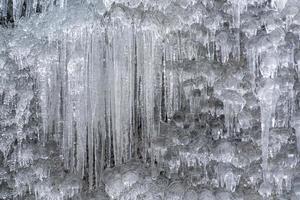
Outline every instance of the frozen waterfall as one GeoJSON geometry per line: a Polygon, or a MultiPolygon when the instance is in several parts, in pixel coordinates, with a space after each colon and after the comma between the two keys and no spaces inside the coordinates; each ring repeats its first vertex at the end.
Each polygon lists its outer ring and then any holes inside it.
{"type": "Polygon", "coordinates": [[[300,49],[300,2],[296,0],[67,0],[0,0],[0,199],[41,200],[90,200],[94,199],[139,200],[243,200],[300,199],[300,87],[299,79],[300,49]]]}

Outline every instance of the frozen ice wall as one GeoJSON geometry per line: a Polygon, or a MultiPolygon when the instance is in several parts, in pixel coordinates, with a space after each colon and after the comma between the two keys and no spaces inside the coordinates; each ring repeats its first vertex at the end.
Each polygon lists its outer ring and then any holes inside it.
{"type": "Polygon", "coordinates": [[[0,0],[0,7],[0,65],[0,179],[1,183],[0,198],[7,199],[191,199],[300,199],[298,152],[300,148],[299,95],[299,63],[300,3],[296,0],[207,0],[203,1],[177,0],[119,0],[115,1],[105,0],[0,0]]]}
{"type": "Polygon", "coordinates": [[[43,71],[39,81],[41,88],[41,113],[43,117],[44,134],[41,138],[43,142],[53,139],[61,145],[66,169],[79,171],[83,175],[87,173],[93,186],[95,177],[97,177],[95,181],[99,182],[104,166],[113,166],[127,161],[132,158],[142,157],[146,160],[150,155],[150,146],[151,138],[158,134],[159,128],[160,90],[159,85],[161,81],[160,68],[161,61],[160,52],[161,39],[154,30],[144,29],[128,22],[123,24],[120,18],[125,14],[121,7],[115,7],[110,14],[112,20],[106,24],[101,17],[96,24],[92,23],[88,26],[71,27],[58,34],[62,41],[58,44],[52,41],[48,44],[52,52],[44,52],[39,59],[39,70],[44,70],[46,65],[50,70],[43,71]],[[53,60],[47,62],[50,54],[53,60]]]}

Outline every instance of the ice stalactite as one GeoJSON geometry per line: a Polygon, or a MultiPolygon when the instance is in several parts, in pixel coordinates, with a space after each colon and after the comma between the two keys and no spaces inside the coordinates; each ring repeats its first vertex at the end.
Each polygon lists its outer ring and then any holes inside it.
{"type": "Polygon", "coordinates": [[[229,55],[232,51],[232,47],[231,42],[229,36],[227,32],[223,31],[224,32],[220,32],[216,37],[216,42],[217,50],[220,50],[221,54],[221,62],[224,63],[228,62],[229,58],[229,55]]]}
{"type": "Polygon", "coordinates": [[[251,76],[251,86],[253,87],[251,87],[254,93],[256,86],[256,78],[258,73],[257,69],[258,61],[258,56],[256,52],[256,49],[252,48],[247,48],[247,65],[248,65],[251,76]]]}
{"type": "Polygon", "coordinates": [[[240,113],[244,106],[246,102],[245,101],[241,95],[234,91],[228,90],[224,91],[221,96],[224,98],[223,103],[224,101],[224,106],[225,124],[226,128],[229,135],[235,135],[235,133],[239,131],[236,123],[238,114],[240,113]]]}
{"type": "Polygon", "coordinates": [[[271,0],[273,1],[269,1],[271,2],[271,6],[274,7],[280,11],[285,8],[285,6],[288,1],[289,0],[271,0]]]}
{"type": "Polygon", "coordinates": [[[1,18],[2,17],[7,17],[7,0],[1,0],[0,5],[1,18]]]}
{"type": "Polygon", "coordinates": [[[234,192],[236,189],[236,187],[239,183],[241,175],[239,174],[235,174],[237,173],[233,171],[236,170],[229,165],[225,165],[227,164],[220,163],[216,168],[218,179],[220,186],[225,188],[229,191],[230,191],[234,192]]]}
{"type": "Polygon", "coordinates": [[[166,107],[167,115],[169,118],[174,115],[176,111],[184,109],[183,108],[183,95],[184,97],[183,83],[181,77],[183,72],[179,69],[174,68],[173,70],[168,69],[166,72],[165,81],[164,79],[165,85],[165,89],[166,93],[165,98],[165,103],[166,107]]]}
{"type": "Polygon", "coordinates": [[[271,22],[266,22],[266,34],[258,34],[256,37],[258,42],[251,40],[247,53],[249,66],[253,76],[252,82],[252,86],[260,102],[261,122],[261,131],[262,165],[264,181],[260,189],[260,193],[264,195],[269,196],[273,190],[271,185],[272,181],[269,175],[270,168],[268,163],[269,161],[269,150],[270,128],[276,126],[289,126],[289,116],[293,109],[289,105],[293,100],[286,99],[280,101],[280,105],[284,110],[283,119],[286,115],[287,120],[281,119],[277,116],[277,122],[275,117],[277,102],[285,90],[289,96],[293,96],[292,90],[293,78],[289,77],[288,72],[282,73],[278,71],[288,71],[289,65],[282,58],[279,63],[279,56],[282,55],[280,47],[283,37],[282,38],[283,33],[281,29],[274,29],[271,22]],[[283,84],[277,83],[282,79],[285,83],[288,79],[288,83],[283,84]],[[278,76],[278,74],[286,74],[284,78],[278,76]],[[256,87],[261,84],[259,91],[256,87]],[[261,79],[259,83],[258,84],[257,79],[261,79]]]}
{"type": "Polygon", "coordinates": [[[242,110],[246,103],[245,99],[243,97],[243,90],[240,86],[241,78],[238,74],[234,74],[230,72],[217,80],[214,86],[214,95],[222,101],[224,106],[225,127],[226,127],[228,137],[229,136],[234,136],[239,132],[238,121],[238,115],[242,110]]]}
{"type": "Polygon", "coordinates": [[[205,23],[209,26],[207,26],[208,30],[207,35],[208,40],[206,41],[205,46],[207,50],[207,56],[210,60],[214,60],[215,54],[215,49],[216,31],[217,27],[220,22],[218,18],[217,18],[214,20],[210,18],[206,18],[205,20],[204,18],[205,23]]]}
{"type": "Polygon", "coordinates": [[[68,31],[60,35],[60,40],[47,45],[52,49],[48,56],[41,54],[39,59],[40,65],[41,106],[45,135],[40,137],[42,141],[54,139],[61,145],[65,168],[80,172],[83,176],[87,176],[91,187],[99,184],[103,168],[121,164],[132,158],[142,158],[146,161],[151,155],[150,143],[152,138],[157,136],[159,132],[161,93],[160,83],[161,79],[161,41],[157,34],[146,27],[139,27],[130,23],[122,23],[117,16],[123,12],[117,9],[111,14],[114,19],[106,24],[98,25],[91,29],[87,27],[81,30],[80,34],[74,35],[68,31]],[[51,67],[50,71],[44,71],[45,65],[51,67]]]}
{"type": "Polygon", "coordinates": [[[60,4],[59,2],[60,8],[63,8],[67,6],[67,0],[60,0],[60,4]]]}
{"type": "Polygon", "coordinates": [[[240,28],[241,22],[241,14],[247,9],[248,1],[233,0],[229,0],[229,2],[231,2],[233,6],[232,5],[232,9],[233,15],[232,13],[233,19],[233,27],[236,28],[240,28]]]}
{"type": "Polygon", "coordinates": [[[231,4],[233,5],[232,8],[232,26],[235,30],[233,33],[234,36],[231,42],[233,47],[232,51],[234,59],[238,61],[240,60],[241,53],[240,38],[241,38],[240,34],[241,30],[240,31],[241,25],[241,16],[244,11],[246,11],[247,7],[249,2],[248,1],[230,0],[231,4]]]}
{"type": "Polygon", "coordinates": [[[300,112],[298,111],[297,110],[294,114],[293,119],[293,126],[295,130],[296,137],[297,143],[297,149],[299,153],[300,151],[300,112]]]}
{"type": "Polygon", "coordinates": [[[4,18],[8,17],[10,14],[13,19],[16,23],[20,18],[24,17],[28,17],[35,13],[38,13],[43,12],[49,9],[53,9],[54,6],[60,6],[58,7],[63,8],[67,7],[67,0],[56,0],[58,1],[52,0],[47,1],[35,0],[1,0],[0,3],[0,16],[4,18]]]}
{"type": "Polygon", "coordinates": [[[14,20],[17,20],[23,16],[29,16],[29,14],[31,14],[33,7],[32,9],[33,4],[33,0],[13,0],[12,5],[13,3],[13,14],[14,20]]]}
{"type": "Polygon", "coordinates": [[[293,65],[290,65],[290,67],[280,67],[278,70],[278,74],[277,79],[280,84],[280,97],[278,100],[276,111],[277,115],[276,118],[276,122],[275,126],[278,127],[285,127],[289,128],[292,126],[293,118],[294,115],[297,107],[295,106],[296,96],[297,92],[294,89],[295,84],[296,84],[295,80],[295,76],[293,75],[295,72],[293,65]]]}
{"type": "MultiPolygon", "coordinates": [[[[83,176],[88,173],[90,174],[89,180],[93,186],[93,178],[95,174],[99,175],[101,167],[99,165],[98,159],[104,159],[103,153],[101,148],[97,148],[100,144],[104,145],[104,140],[106,132],[102,133],[101,131],[105,130],[106,121],[98,116],[106,116],[105,112],[99,115],[99,112],[104,110],[105,106],[98,107],[103,104],[103,97],[99,96],[103,91],[94,89],[101,83],[103,77],[95,76],[100,73],[102,62],[99,67],[94,67],[93,64],[95,58],[92,52],[96,49],[101,52],[97,45],[99,41],[95,39],[86,31],[88,30],[83,28],[82,37],[78,38],[72,38],[71,35],[63,34],[61,42],[49,44],[49,47],[52,46],[53,51],[49,53],[48,59],[53,59],[52,62],[47,63],[47,59],[43,60],[43,54],[39,59],[41,62],[40,68],[41,104],[44,132],[45,135],[40,138],[44,143],[50,140],[55,140],[61,145],[65,168],[74,171],[80,172],[83,176]],[[52,63],[51,70],[46,72],[42,68],[52,63]],[[92,41],[97,41],[93,47],[92,41]],[[96,109],[104,109],[96,112],[96,109]],[[74,40],[74,44],[69,42],[74,40]]],[[[98,33],[103,36],[102,32],[98,33]]]]}
{"type": "Polygon", "coordinates": [[[261,114],[261,124],[262,134],[261,138],[262,154],[262,160],[263,158],[262,166],[264,171],[264,175],[265,175],[268,169],[268,165],[269,139],[269,133],[270,133],[269,129],[273,126],[275,121],[274,117],[276,104],[280,94],[278,85],[271,79],[267,79],[264,86],[259,90],[258,94],[258,98],[260,102],[261,114]]]}

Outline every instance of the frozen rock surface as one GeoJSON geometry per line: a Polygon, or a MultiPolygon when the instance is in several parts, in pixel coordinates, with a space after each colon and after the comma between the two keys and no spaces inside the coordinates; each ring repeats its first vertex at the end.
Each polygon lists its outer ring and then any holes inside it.
{"type": "Polygon", "coordinates": [[[49,200],[94,200],[98,199],[139,200],[221,200],[300,199],[300,83],[299,78],[300,48],[300,1],[296,0],[94,0],[0,0],[0,199],[49,200]]]}

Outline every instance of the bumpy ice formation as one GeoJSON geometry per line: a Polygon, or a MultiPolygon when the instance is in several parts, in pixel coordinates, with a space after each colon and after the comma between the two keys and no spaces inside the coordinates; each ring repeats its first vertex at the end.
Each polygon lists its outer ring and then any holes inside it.
{"type": "Polygon", "coordinates": [[[295,200],[300,199],[300,167],[299,162],[300,140],[300,86],[298,66],[300,62],[300,2],[295,0],[90,0],[0,0],[0,185],[0,199],[41,200],[89,199],[148,200],[241,200],[278,199],[295,200]]]}

